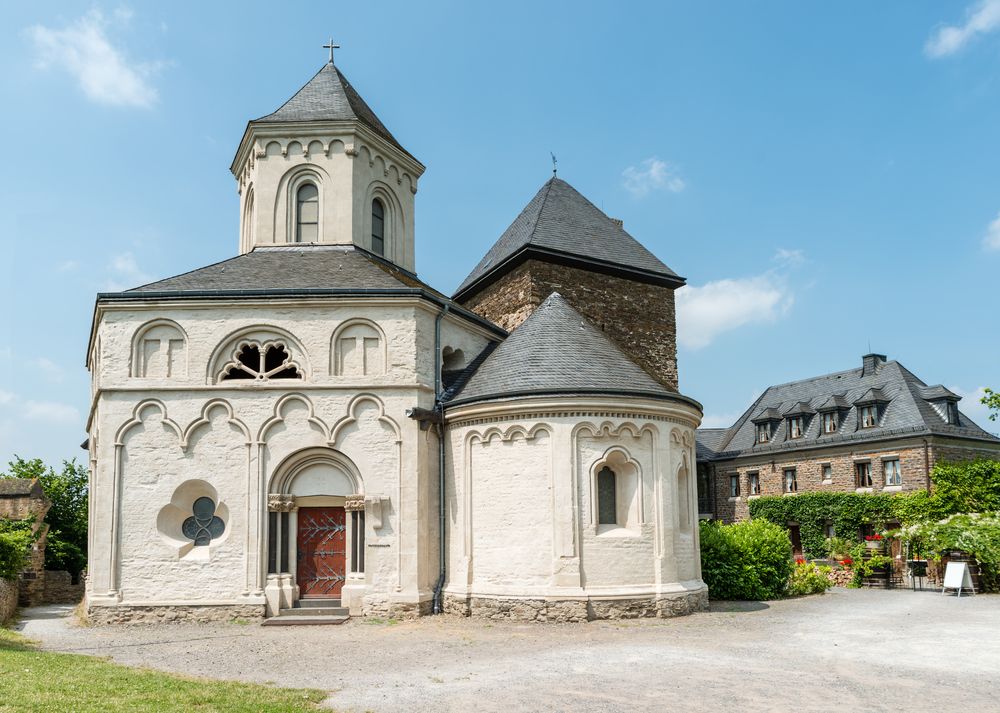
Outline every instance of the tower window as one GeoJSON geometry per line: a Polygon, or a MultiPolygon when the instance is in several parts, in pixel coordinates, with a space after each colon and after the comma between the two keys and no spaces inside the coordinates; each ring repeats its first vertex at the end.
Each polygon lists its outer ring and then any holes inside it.
{"type": "Polygon", "coordinates": [[[319,206],[318,201],[318,189],[313,183],[305,183],[297,191],[296,232],[295,236],[296,242],[317,242],[319,238],[318,223],[319,206]]]}
{"type": "Polygon", "coordinates": [[[372,251],[380,256],[384,256],[385,211],[382,202],[377,198],[372,201],[372,216],[371,243],[372,251]]]}

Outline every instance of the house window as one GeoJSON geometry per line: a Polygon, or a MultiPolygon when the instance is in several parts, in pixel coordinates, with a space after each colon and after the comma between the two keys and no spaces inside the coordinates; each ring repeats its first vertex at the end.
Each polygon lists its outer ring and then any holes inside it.
{"type": "Polygon", "coordinates": [[[736,498],[740,496],[740,491],[739,474],[731,474],[730,477],[730,497],[736,498]]]}
{"type": "Polygon", "coordinates": [[[789,437],[792,439],[797,439],[802,438],[804,434],[803,421],[803,417],[798,416],[790,419],[789,422],[789,437]]]}
{"type": "Polygon", "coordinates": [[[825,520],[823,530],[825,538],[831,538],[835,537],[835,528],[833,522],[829,520],[825,520]]]}
{"type": "Polygon", "coordinates": [[[617,478],[615,472],[606,466],[598,473],[597,482],[598,508],[598,525],[617,525],[617,505],[616,501],[617,493],[617,478]]]}
{"type": "Polygon", "coordinates": [[[285,346],[279,343],[260,344],[254,343],[243,343],[237,349],[232,359],[223,369],[219,381],[240,380],[267,381],[274,379],[302,379],[301,374],[297,366],[292,360],[285,346]]]}
{"type": "Polygon", "coordinates": [[[364,562],[365,552],[365,510],[353,510],[351,514],[351,572],[356,573],[360,573],[364,572],[365,566],[364,562]]]}
{"type": "Polygon", "coordinates": [[[318,189],[313,183],[304,183],[297,191],[296,231],[295,236],[296,242],[315,242],[319,240],[318,227],[318,189]]]}
{"type": "Polygon", "coordinates": [[[869,405],[861,407],[861,424],[862,428],[871,428],[877,426],[878,419],[877,412],[877,405],[869,405]]]}
{"type": "Polygon", "coordinates": [[[749,495],[760,495],[760,488],[759,473],[749,473],[748,477],[749,495]]]}
{"type": "Polygon", "coordinates": [[[827,482],[832,481],[832,464],[822,464],[822,481],[827,482]]]}
{"type": "Polygon", "coordinates": [[[898,486],[902,484],[901,475],[900,459],[891,459],[883,461],[884,479],[885,486],[898,486]]]}
{"type": "Polygon", "coordinates": [[[823,413],[822,423],[824,434],[832,434],[837,432],[837,416],[835,412],[823,413]]]}
{"type": "Polygon", "coordinates": [[[767,423],[757,424],[757,443],[765,443],[769,441],[770,433],[770,424],[767,423]]]}
{"type": "Polygon", "coordinates": [[[948,424],[955,425],[960,425],[958,407],[956,403],[952,402],[947,402],[946,409],[946,419],[948,424]]]}
{"type": "Polygon", "coordinates": [[[860,488],[868,487],[872,487],[871,466],[871,462],[863,462],[855,463],[856,475],[856,486],[860,488]]]}
{"type": "Polygon", "coordinates": [[[372,201],[372,219],[371,238],[372,252],[382,256],[384,255],[385,210],[382,202],[377,198],[372,201]]]}
{"type": "Polygon", "coordinates": [[[784,470],[784,488],[785,492],[790,493],[797,492],[797,473],[795,468],[788,468],[784,470]]]}

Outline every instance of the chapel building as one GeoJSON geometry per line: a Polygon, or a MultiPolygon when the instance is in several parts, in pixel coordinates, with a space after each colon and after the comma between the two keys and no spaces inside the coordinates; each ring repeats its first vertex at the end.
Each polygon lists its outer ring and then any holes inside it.
{"type": "Polygon", "coordinates": [[[335,622],[348,615],[411,616],[444,611],[476,616],[569,621],[628,616],[672,616],[704,608],[708,596],[700,572],[694,447],[702,407],[678,392],[673,291],[685,282],[566,182],[554,177],[546,183],[450,299],[421,281],[415,273],[415,197],[424,167],[388,130],[332,61],[275,112],[248,123],[231,167],[240,195],[239,254],[231,259],[123,292],[99,294],[87,358],[93,384],[88,444],[91,468],[90,559],[85,602],[95,623],[144,620],[259,618],[279,624],[294,616],[335,622]]]}

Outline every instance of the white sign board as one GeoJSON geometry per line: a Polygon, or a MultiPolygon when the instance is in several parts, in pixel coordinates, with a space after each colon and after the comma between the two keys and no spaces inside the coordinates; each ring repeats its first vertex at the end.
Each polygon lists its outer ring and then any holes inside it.
{"type": "Polygon", "coordinates": [[[970,573],[966,562],[948,562],[946,569],[942,594],[948,589],[954,589],[958,590],[958,595],[961,596],[962,588],[967,589],[974,593],[973,586],[970,573]]]}

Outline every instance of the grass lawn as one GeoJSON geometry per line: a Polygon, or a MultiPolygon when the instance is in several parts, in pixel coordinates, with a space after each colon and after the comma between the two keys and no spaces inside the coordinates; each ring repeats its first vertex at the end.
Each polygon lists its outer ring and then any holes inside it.
{"type": "Polygon", "coordinates": [[[149,670],[124,667],[96,657],[39,651],[29,640],[0,627],[0,713],[38,711],[68,713],[95,711],[121,713],[144,712],[254,712],[295,713],[320,710],[317,704],[327,696],[323,691],[296,689],[279,689],[258,685],[183,677],[149,670]]]}

